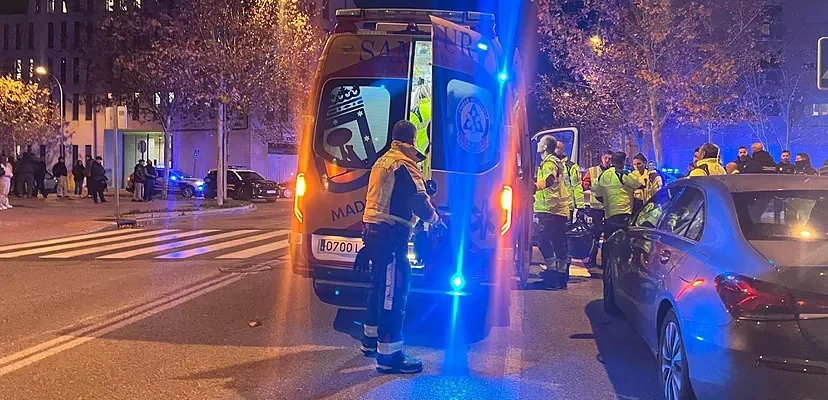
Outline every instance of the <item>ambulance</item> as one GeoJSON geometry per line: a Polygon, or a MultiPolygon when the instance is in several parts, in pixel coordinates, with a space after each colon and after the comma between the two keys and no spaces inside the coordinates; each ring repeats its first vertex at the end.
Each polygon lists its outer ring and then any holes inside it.
{"type": "Polygon", "coordinates": [[[414,268],[408,314],[425,318],[447,310],[470,331],[486,334],[491,326],[508,325],[509,295],[516,270],[528,268],[531,258],[532,186],[534,156],[526,116],[526,89],[518,51],[505,52],[495,35],[494,15],[474,12],[397,9],[338,9],[335,30],[327,42],[317,69],[301,135],[289,255],[294,273],[311,278],[316,295],[325,303],[346,308],[364,308],[370,281],[369,274],[352,271],[353,260],[362,246],[362,219],[370,170],[376,159],[391,147],[390,129],[398,120],[409,119],[419,128],[415,145],[427,158],[421,165],[437,209],[449,229],[438,242],[425,231],[415,232],[408,256],[414,268]]]}

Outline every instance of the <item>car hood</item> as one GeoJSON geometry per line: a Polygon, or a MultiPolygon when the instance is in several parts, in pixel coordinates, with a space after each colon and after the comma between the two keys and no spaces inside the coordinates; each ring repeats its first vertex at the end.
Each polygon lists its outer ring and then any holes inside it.
{"type": "Polygon", "coordinates": [[[178,180],[178,182],[193,183],[203,182],[203,179],[193,177],[191,178],[182,178],[178,180]]]}
{"type": "Polygon", "coordinates": [[[264,185],[269,186],[273,185],[274,187],[278,184],[274,181],[265,179],[263,180],[254,180],[250,181],[250,183],[264,185]]]}

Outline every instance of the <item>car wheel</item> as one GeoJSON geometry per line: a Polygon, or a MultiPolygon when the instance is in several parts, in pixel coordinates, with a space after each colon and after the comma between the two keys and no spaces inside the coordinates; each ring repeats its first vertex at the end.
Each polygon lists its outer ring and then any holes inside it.
{"type": "Polygon", "coordinates": [[[603,274],[603,305],[606,313],[613,316],[620,316],[622,313],[619,307],[617,306],[614,288],[614,280],[612,276],[612,268],[605,268],[603,274]]]}
{"type": "Polygon", "coordinates": [[[182,189],[182,193],[181,193],[184,198],[190,198],[194,197],[195,193],[195,191],[193,187],[188,185],[182,189]]]}
{"type": "Polygon", "coordinates": [[[290,189],[283,189],[281,193],[281,197],[286,198],[292,198],[293,196],[292,190],[290,189]]]}
{"type": "Polygon", "coordinates": [[[686,354],[680,327],[675,313],[671,308],[667,313],[660,329],[659,342],[660,380],[662,392],[665,400],[689,400],[696,399],[690,384],[686,354]]]}

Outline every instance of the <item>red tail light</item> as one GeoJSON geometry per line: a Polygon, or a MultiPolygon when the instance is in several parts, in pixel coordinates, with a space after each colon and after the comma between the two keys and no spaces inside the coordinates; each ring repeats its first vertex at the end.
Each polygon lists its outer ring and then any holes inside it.
{"type": "Polygon", "coordinates": [[[728,311],[734,318],[750,320],[796,320],[793,297],[784,286],[766,282],[734,274],[722,274],[715,279],[715,288],[728,311]]]}
{"type": "Polygon", "coordinates": [[[781,285],[766,282],[734,274],[724,274],[716,277],[715,284],[717,291],[725,306],[734,318],[753,320],[780,320],[807,319],[814,316],[823,316],[828,314],[828,295],[803,291],[792,291],[781,285]]]}

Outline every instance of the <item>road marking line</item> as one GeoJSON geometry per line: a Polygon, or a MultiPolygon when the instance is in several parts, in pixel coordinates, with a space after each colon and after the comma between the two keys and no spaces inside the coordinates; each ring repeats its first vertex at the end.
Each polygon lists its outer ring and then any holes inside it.
{"type": "Polygon", "coordinates": [[[131,241],[109,245],[101,247],[95,247],[60,253],[41,256],[39,258],[52,259],[65,259],[85,255],[139,246],[149,244],[173,240],[214,232],[217,230],[200,230],[180,232],[168,235],[160,236],[155,236],[135,241],[131,241]]]}
{"type": "Polygon", "coordinates": [[[504,376],[516,375],[519,378],[522,372],[524,362],[523,345],[523,338],[524,302],[523,292],[516,290],[512,291],[510,325],[507,330],[508,344],[504,372],[504,376]]]}
{"type": "Polygon", "coordinates": [[[587,268],[572,265],[570,268],[570,276],[580,277],[584,277],[588,278],[592,276],[587,268]]]}
{"type": "MultiPolygon", "coordinates": [[[[129,239],[137,238],[146,236],[148,232],[142,231],[131,234],[112,238],[106,238],[72,243],[38,248],[10,253],[0,254],[0,258],[12,258],[46,253],[70,249],[85,247],[129,239]]],[[[163,230],[159,230],[151,231],[151,233],[161,234],[179,231],[176,229],[165,229],[163,230]]]]}
{"type": "Polygon", "coordinates": [[[289,246],[287,239],[281,241],[267,244],[231,253],[216,257],[218,259],[246,259],[255,256],[279,250],[289,246]]]}
{"type": "Polygon", "coordinates": [[[168,310],[193,299],[204,295],[242,279],[246,275],[237,275],[222,275],[217,278],[190,288],[180,293],[175,293],[88,327],[79,329],[56,338],[20,351],[0,359],[0,376],[5,375],[52,356],[75,347],[164,311],[168,310]]]}
{"type": "Polygon", "coordinates": [[[24,248],[46,246],[78,240],[84,240],[109,236],[122,235],[128,233],[134,233],[137,231],[143,231],[143,229],[136,230],[124,230],[110,231],[79,235],[47,240],[9,245],[0,247],[0,252],[23,249],[24,248]]]}
{"type": "Polygon", "coordinates": [[[156,257],[156,259],[184,259],[237,246],[269,239],[287,234],[291,231],[285,230],[280,230],[259,235],[216,244],[172,253],[156,257]]]}
{"type": "Polygon", "coordinates": [[[136,256],[169,250],[192,245],[205,243],[221,239],[225,239],[234,237],[249,233],[257,232],[260,230],[236,230],[215,235],[202,237],[178,242],[163,244],[147,248],[139,249],[117,253],[109,254],[97,257],[97,259],[125,259],[136,256]]]}

